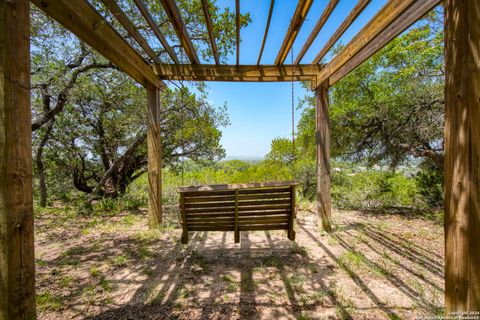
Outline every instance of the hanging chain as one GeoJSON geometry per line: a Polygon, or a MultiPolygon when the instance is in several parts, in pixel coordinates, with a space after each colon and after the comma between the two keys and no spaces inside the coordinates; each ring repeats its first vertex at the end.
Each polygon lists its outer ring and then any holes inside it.
{"type": "Polygon", "coordinates": [[[294,74],[295,70],[294,63],[294,57],[293,46],[292,44],[291,53],[292,74],[291,91],[291,116],[292,124],[291,122],[292,128],[292,169],[294,177],[295,179],[295,163],[296,159],[295,144],[295,116],[294,111],[295,107],[294,96],[294,74]]]}

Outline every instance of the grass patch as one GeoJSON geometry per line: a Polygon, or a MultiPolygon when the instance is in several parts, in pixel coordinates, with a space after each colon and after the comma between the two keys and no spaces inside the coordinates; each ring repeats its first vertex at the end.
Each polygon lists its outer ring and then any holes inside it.
{"type": "Polygon", "coordinates": [[[43,292],[45,293],[37,294],[36,297],[36,302],[37,308],[43,311],[48,310],[52,310],[57,311],[62,309],[63,308],[63,304],[61,298],[58,297],[49,292],[43,292]]]}

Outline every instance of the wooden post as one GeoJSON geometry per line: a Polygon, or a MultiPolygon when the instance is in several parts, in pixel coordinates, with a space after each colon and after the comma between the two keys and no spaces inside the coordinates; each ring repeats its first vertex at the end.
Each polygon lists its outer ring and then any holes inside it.
{"type": "Polygon", "coordinates": [[[162,163],[162,150],[160,134],[160,92],[156,87],[149,85],[147,89],[148,117],[148,132],[147,136],[148,158],[149,207],[149,227],[156,227],[162,223],[162,179],[161,175],[162,163]]]}
{"type": "Polygon", "coordinates": [[[295,236],[294,223],[296,215],[296,187],[297,186],[293,185],[290,188],[290,197],[291,201],[290,206],[290,212],[288,228],[287,236],[289,240],[293,241],[295,240],[295,236]]]}
{"type": "Polygon", "coordinates": [[[322,230],[327,232],[331,232],[331,206],[330,183],[330,133],[328,108],[329,104],[328,97],[328,83],[326,82],[315,91],[316,99],[316,144],[317,166],[317,205],[320,223],[322,230]]]}
{"type": "Polygon", "coordinates": [[[32,178],[31,118],[30,103],[30,36],[29,29],[30,25],[29,14],[30,5],[28,0],[12,0],[8,1],[0,1],[0,319],[35,319],[35,277],[32,178]]]}
{"type": "Polygon", "coordinates": [[[445,220],[445,304],[447,313],[458,311],[480,311],[480,142],[480,2],[476,0],[447,0],[445,6],[445,41],[446,84],[445,99],[445,220]]]}
{"type": "Polygon", "coordinates": [[[239,243],[240,241],[240,236],[238,222],[238,218],[239,210],[238,205],[239,195],[239,191],[237,188],[235,191],[235,207],[234,226],[234,241],[235,243],[239,243]]]}
{"type": "Polygon", "coordinates": [[[182,244],[187,244],[188,242],[188,232],[186,216],[185,207],[185,195],[186,194],[182,193],[180,195],[180,211],[182,222],[182,228],[183,232],[182,233],[181,240],[182,244]]]}

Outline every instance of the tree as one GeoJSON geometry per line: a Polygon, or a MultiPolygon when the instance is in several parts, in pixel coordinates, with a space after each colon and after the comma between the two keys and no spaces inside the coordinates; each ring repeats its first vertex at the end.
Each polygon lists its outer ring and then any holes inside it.
{"type": "MultiPolygon", "coordinates": [[[[436,11],[410,29],[408,32],[397,38],[330,89],[330,118],[332,137],[332,158],[359,161],[366,161],[370,164],[387,163],[393,167],[403,162],[416,158],[432,161],[436,168],[443,168],[443,128],[444,100],[443,26],[440,11],[436,11]]],[[[315,104],[314,97],[310,96],[304,99],[304,108],[298,131],[299,136],[304,138],[309,150],[314,150],[314,138],[315,104]]]]}
{"type": "MultiPolygon", "coordinates": [[[[39,179],[41,206],[46,204],[47,188],[47,176],[51,177],[50,181],[60,185],[56,190],[65,189],[65,184],[59,172],[70,178],[77,190],[87,193],[98,190],[100,195],[113,196],[124,192],[127,185],[145,171],[146,154],[145,139],[145,112],[146,101],[144,91],[129,78],[118,71],[116,67],[38,10],[32,7],[32,107],[33,121],[32,125],[35,153],[35,171],[39,179]]],[[[218,128],[228,123],[224,107],[219,109],[206,102],[205,86],[201,83],[196,86],[198,94],[193,94],[180,83],[175,83],[177,89],[167,90],[161,98],[165,109],[162,119],[163,136],[164,158],[166,164],[172,164],[183,156],[198,160],[210,160],[223,155],[223,149],[218,145],[221,134],[218,128]]],[[[199,1],[177,1],[189,31],[200,56],[204,57],[211,56],[206,27],[199,1]]],[[[221,10],[211,0],[210,9],[213,17],[219,52],[222,59],[233,50],[235,42],[235,15],[227,9],[221,10]]],[[[121,6],[163,61],[168,61],[169,57],[149,29],[139,12],[131,1],[118,1],[121,6]]],[[[165,34],[182,61],[186,59],[170,24],[158,1],[146,3],[160,28],[165,34]]],[[[101,14],[130,42],[129,36],[118,22],[101,3],[95,0],[94,4],[101,14]]],[[[248,14],[242,16],[241,22],[244,27],[251,20],[248,14]]]]}

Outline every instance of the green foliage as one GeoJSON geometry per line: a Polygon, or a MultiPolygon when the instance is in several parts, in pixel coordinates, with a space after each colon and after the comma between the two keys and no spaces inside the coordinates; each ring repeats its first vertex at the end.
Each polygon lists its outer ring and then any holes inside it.
{"type": "Polygon", "coordinates": [[[335,172],[332,176],[332,198],[335,205],[339,207],[348,208],[410,207],[415,207],[423,204],[418,196],[417,186],[414,179],[406,177],[403,173],[399,172],[393,173],[389,171],[379,171],[371,170],[353,173],[352,171],[344,170],[345,171],[335,172]]]}
{"type": "Polygon", "coordinates": [[[418,191],[424,198],[428,205],[433,207],[437,206],[441,206],[443,203],[443,173],[441,169],[440,170],[434,165],[428,161],[424,161],[419,166],[421,170],[417,173],[416,178],[416,183],[418,187],[418,191]]]}

